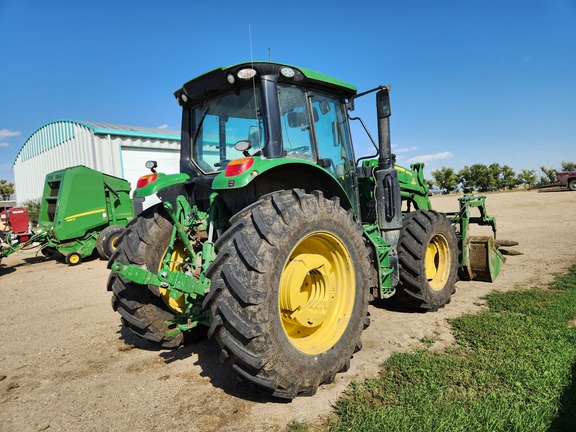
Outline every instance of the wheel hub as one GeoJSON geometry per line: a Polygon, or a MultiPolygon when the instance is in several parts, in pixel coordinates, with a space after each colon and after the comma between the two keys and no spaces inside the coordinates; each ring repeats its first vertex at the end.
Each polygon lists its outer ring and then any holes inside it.
{"type": "Polygon", "coordinates": [[[323,256],[312,254],[301,254],[295,259],[289,262],[285,269],[285,288],[281,289],[280,308],[284,311],[283,318],[296,324],[311,328],[322,324],[327,316],[327,311],[330,302],[333,297],[332,293],[328,292],[330,285],[330,277],[331,265],[323,256]]]}
{"type": "Polygon", "coordinates": [[[334,235],[323,232],[317,232],[309,235],[301,240],[292,251],[284,266],[280,281],[278,303],[282,327],[293,346],[307,354],[314,355],[327,351],[336,344],[344,332],[352,314],[356,288],[353,262],[344,244],[334,235]]]}
{"type": "MultiPolygon", "coordinates": [[[[172,253],[169,266],[171,272],[179,271],[183,271],[183,266],[187,257],[185,247],[181,241],[176,241],[174,245],[174,249],[172,253]]],[[[162,298],[164,302],[170,309],[176,313],[184,313],[186,309],[184,297],[180,296],[176,298],[170,295],[170,290],[160,287],[159,290],[162,298]]],[[[160,261],[158,272],[161,270],[165,258],[168,251],[166,251],[160,261]]]]}
{"type": "Polygon", "coordinates": [[[427,247],[425,258],[425,269],[428,282],[431,288],[436,291],[442,290],[448,278],[450,270],[450,251],[447,239],[442,234],[436,234],[430,241],[427,247]]]}

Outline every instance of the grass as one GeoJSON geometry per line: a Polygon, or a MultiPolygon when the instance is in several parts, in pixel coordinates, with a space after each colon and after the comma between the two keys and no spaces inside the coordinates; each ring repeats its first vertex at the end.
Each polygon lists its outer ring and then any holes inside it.
{"type": "Polygon", "coordinates": [[[289,432],[308,432],[309,430],[308,425],[305,423],[299,422],[294,420],[287,424],[286,431],[289,432]]]}
{"type": "Polygon", "coordinates": [[[488,309],[481,313],[463,316],[451,321],[457,344],[442,353],[420,350],[410,353],[395,354],[385,362],[379,378],[352,384],[344,397],[336,403],[336,415],[329,422],[327,428],[334,431],[576,431],[576,311],[576,266],[565,275],[558,277],[547,289],[532,289],[487,295],[488,309]]]}

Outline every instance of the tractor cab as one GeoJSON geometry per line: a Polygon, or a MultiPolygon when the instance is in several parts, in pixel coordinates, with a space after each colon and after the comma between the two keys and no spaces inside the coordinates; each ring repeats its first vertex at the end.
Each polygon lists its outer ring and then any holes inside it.
{"type": "MultiPolygon", "coordinates": [[[[181,171],[200,176],[225,172],[228,177],[239,174],[244,169],[249,169],[257,159],[290,159],[294,162],[308,162],[322,168],[337,182],[350,205],[354,207],[353,181],[355,162],[346,112],[346,101],[357,93],[354,86],[306,69],[270,63],[246,63],[226,68],[216,69],[189,82],[174,94],[183,108],[182,163],[181,171]]],[[[309,180],[319,175],[310,172],[309,180]]],[[[325,177],[321,182],[330,182],[325,177]]],[[[291,169],[285,166],[283,171],[291,169]]]]}

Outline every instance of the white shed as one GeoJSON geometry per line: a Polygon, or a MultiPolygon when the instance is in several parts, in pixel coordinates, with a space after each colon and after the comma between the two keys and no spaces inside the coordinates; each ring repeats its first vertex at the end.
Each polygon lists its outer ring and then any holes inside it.
{"type": "Polygon", "coordinates": [[[143,164],[148,160],[157,160],[159,172],[170,173],[179,172],[180,131],[84,121],[60,120],[41,126],[26,140],[13,164],[16,200],[21,205],[25,200],[41,198],[46,174],[71,166],[82,165],[130,181],[133,190],[138,178],[148,172],[143,164]]]}

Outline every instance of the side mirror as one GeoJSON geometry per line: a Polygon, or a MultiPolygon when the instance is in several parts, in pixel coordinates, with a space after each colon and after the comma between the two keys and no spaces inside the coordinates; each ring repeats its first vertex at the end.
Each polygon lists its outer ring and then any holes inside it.
{"type": "Polygon", "coordinates": [[[157,163],[157,161],[150,160],[145,163],[145,167],[148,169],[150,169],[152,173],[156,173],[157,163]]]}
{"type": "Polygon", "coordinates": [[[241,140],[236,143],[234,147],[237,151],[242,152],[244,156],[248,157],[249,155],[248,150],[252,149],[251,148],[251,144],[249,140],[241,140]]]}
{"type": "Polygon", "coordinates": [[[377,103],[378,119],[382,119],[387,118],[391,116],[391,110],[389,92],[389,87],[384,87],[378,91],[377,96],[377,103]]]}
{"type": "Polygon", "coordinates": [[[253,142],[256,147],[260,147],[262,140],[262,133],[263,133],[258,126],[253,125],[249,127],[248,138],[248,139],[252,145],[253,142]]]}
{"type": "Polygon", "coordinates": [[[328,102],[329,101],[325,99],[319,102],[321,103],[319,104],[321,113],[324,115],[325,115],[331,110],[330,103],[328,102]]]}
{"type": "Polygon", "coordinates": [[[291,128],[300,127],[302,123],[302,118],[301,113],[291,111],[293,112],[287,112],[287,118],[288,126],[291,128]]]}

